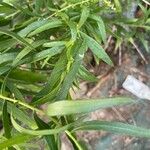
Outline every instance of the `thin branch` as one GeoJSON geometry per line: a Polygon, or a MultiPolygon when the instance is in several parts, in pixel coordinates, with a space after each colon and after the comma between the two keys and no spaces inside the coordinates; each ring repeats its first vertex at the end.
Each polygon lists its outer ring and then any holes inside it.
{"type": "Polygon", "coordinates": [[[45,113],[41,110],[39,110],[39,109],[32,106],[26,103],[22,102],[19,100],[14,99],[6,97],[0,94],[0,99],[1,99],[11,102],[15,104],[18,104],[27,108],[31,110],[44,115],[45,113]]]}
{"type": "MultiPolygon", "coordinates": [[[[86,0],[72,4],[69,4],[69,5],[57,11],[48,17],[49,18],[54,17],[52,16],[58,15],[56,14],[64,11],[70,8],[73,8],[79,5],[83,5],[82,4],[90,2],[92,0],[86,0]]],[[[99,0],[97,0],[97,1],[98,1],[99,0]]]]}
{"type": "Polygon", "coordinates": [[[131,43],[135,48],[145,63],[148,64],[148,63],[145,57],[141,51],[133,40],[133,39],[128,40],[131,42],[131,43]]]}

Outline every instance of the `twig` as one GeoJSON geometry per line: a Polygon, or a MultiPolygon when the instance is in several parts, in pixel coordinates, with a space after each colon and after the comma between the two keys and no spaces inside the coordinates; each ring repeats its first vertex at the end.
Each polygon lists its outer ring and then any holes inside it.
{"type": "Polygon", "coordinates": [[[148,63],[145,57],[141,51],[138,47],[133,40],[133,39],[128,40],[131,42],[131,43],[135,48],[145,63],[148,64],[148,63]]]}
{"type": "Polygon", "coordinates": [[[98,90],[103,83],[110,77],[110,72],[112,71],[112,67],[108,72],[100,77],[99,81],[95,87],[90,90],[87,94],[88,97],[91,97],[93,94],[94,93],[98,90]]]}
{"type": "Polygon", "coordinates": [[[115,107],[112,107],[112,109],[119,118],[121,122],[122,121],[126,122],[126,120],[121,114],[115,107]]]}
{"type": "MultiPolygon", "coordinates": [[[[134,67],[132,67],[129,69],[135,73],[137,73],[142,76],[146,78],[146,79],[150,79],[150,77],[146,74],[140,70],[134,67]]],[[[127,68],[128,70],[128,67],[127,68]]]]}
{"type": "MultiPolygon", "coordinates": [[[[105,49],[107,49],[111,41],[113,36],[111,34],[108,38],[107,42],[105,43],[107,43],[104,48],[105,49]]],[[[114,32],[116,29],[114,25],[112,28],[112,32],[114,32]]]]}
{"type": "Polygon", "coordinates": [[[123,65],[122,64],[122,50],[120,45],[119,47],[119,66],[123,65]]]}
{"type": "Polygon", "coordinates": [[[57,11],[48,17],[49,18],[54,17],[52,16],[58,15],[56,14],[64,11],[70,8],[72,8],[78,5],[81,5],[85,3],[90,2],[90,0],[83,0],[85,1],[78,2],[74,4],[71,4],[57,11]]]}
{"type": "Polygon", "coordinates": [[[112,38],[112,36],[111,34],[108,38],[107,43],[104,48],[105,49],[107,49],[109,45],[112,38]]]}

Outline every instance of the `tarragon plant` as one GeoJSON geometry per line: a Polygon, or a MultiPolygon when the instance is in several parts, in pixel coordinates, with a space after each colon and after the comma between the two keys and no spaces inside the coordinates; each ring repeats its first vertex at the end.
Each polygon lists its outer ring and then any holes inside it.
{"type": "MultiPolygon", "coordinates": [[[[0,0],[0,83],[1,87],[0,100],[0,113],[3,127],[0,133],[0,149],[18,150],[23,149],[40,149],[40,145],[44,149],[56,150],[61,148],[61,134],[64,133],[75,149],[83,150],[83,146],[76,137],[76,133],[80,130],[102,130],[139,137],[150,138],[150,130],[119,122],[97,121],[85,121],[80,115],[99,109],[115,106],[135,103],[136,101],[122,97],[101,99],[77,100],[73,100],[70,93],[70,89],[74,87],[78,87],[79,81],[86,80],[96,82],[97,78],[88,71],[84,64],[85,53],[90,50],[97,61],[100,60],[113,67],[114,65],[111,59],[103,47],[107,42],[107,37],[110,35],[116,39],[116,48],[124,42],[128,42],[132,44],[139,34],[138,29],[142,29],[143,35],[150,30],[150,21],[149,17],[150,13],[147,2],[135,1],[143,13],[143,16],[138,18],[127,18],[125,4],[129,9],[131,5],[131,1],[115,0],[110,1],[108,0],[0,0]]],[[[145,47],[148,48],[146,39],[142,38],[145,47]]]]}

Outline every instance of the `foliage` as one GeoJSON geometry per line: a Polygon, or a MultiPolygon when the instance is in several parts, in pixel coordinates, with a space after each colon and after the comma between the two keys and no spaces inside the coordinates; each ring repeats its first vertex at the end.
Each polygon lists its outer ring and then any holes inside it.
{"type": "Polygon", "coordinates": [[[109,65],[113,66],[113,63],[109,56],[103,48],[103,45],[107,43],[107,36],[112,35],[116,40],[116,50],[123,42],[129,42],[133,43],[134,39],[138,38],[141,33],[136,31],[142,30],[142,36],[139,37],[148,51],[148,43],[144,37],[144,32],[150,30],[150,18],[149,20],[150,11],[143,3],[137,0],[135,2],[142,10],[144,16],[137,18],[129,18],[126,14],[127,9],[132,5],[132,1],[115,0],[111,2],[108,0],[53,0],[23,0],[0,0],[0,81],[1,87],[0,102],[2,114],[3,128],[0,135],[0,149],[4,149],[9,147],[9,149],[29,149],[35,146],[28,143],[29,140],[42,141],[44,145],[44,149],[49,149],[53,150],[60,149],[60,141],[61,133],[65,133],[75,149],[83,149],[75,135],[78,130],[106,130],[112,132],[130,135],[140,137],[150,137],[150,131],[142,128],[117,122],[113,122],[93,121],[87,122],[83,119],[78,114],[90,112],[98,109],[120,105],[135,103],[136,102],[128,98],[112,98],[100,100],[79,100],[73,101],[69,92],[72,87],[77,86],[80,79],[96,82],[97,80],[85,67],[83,61],[84,56],[88,49],[91,50],[96,59],[103,61],[109,65]],[[46,104],[48,108],[41,109],[41,104],[46,104]],[[123,7],[126,2],[127,8],[123,7]]]}

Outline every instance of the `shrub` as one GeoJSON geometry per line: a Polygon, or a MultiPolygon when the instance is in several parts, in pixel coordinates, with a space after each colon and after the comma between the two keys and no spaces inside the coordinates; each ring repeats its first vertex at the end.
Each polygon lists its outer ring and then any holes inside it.
{"type": "Polygon", "coordinates": [[[30,148],[29,142],[30,140],[46,142],[44,149],[48,148],[53,150],[60,149],[60,138],[61,133],[65,133],[75,149],[83,149],[75,134],[79,130],[103,130],[140,137],[150,137],[150,130],[119,122],[95,121],[86,121],[76,114],[87,113],[99,109],[120,105],[135,103],[135,101],[128,98],[121,97],[92,100],[72,100],[69,90],[75,86],[78,87],[79,80],[97,81],[97,78],[92,75],[85,67],[83,61],[84,55],[89,48],[97,61],[100,60],[113,67],[113,63],[109,56],[103,48],[107,41],[107,37],[110,35],[116,39],[116,50],[123,42],[128,42],[134,45],[134,40],[138,38],[140,33],[140,40],[148,51],[148,43],[144,37],[145,30],[150,30],[149,8],[143,3],[136,0],[134,4],[138,5],[142,12],[142,16],[136,18],[132,16],[136,10],[132,2],[121,1],[117,0],[112,1],[106,0],[46,0],[23,1],[19,0],[1,0],[0,3],[0,77],[1,90],[0,99],[2,115],[3,129],[1,136],[0,149],[8,148],[11,149],[18,149],[22,147],[30,148]],[[133,9],[132,15],[128,16],[129,8],[133,9]],[[40,106],[44,104],[44,110],[40,106]],[[127,7],[122,7],[126,3],[127,7]],[[138,31],[142,29],[142,34],[138,31]],[[114,32],[111,28],[115,28],[114,32]]]}

